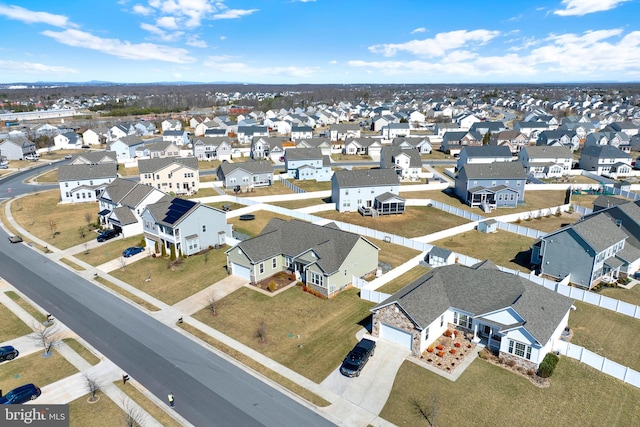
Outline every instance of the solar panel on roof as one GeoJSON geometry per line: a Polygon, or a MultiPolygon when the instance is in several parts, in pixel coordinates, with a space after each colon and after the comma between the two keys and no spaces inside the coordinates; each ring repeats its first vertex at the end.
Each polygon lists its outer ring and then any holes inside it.
{"type": "Polygon", "coordinates": [[[169,205],[163,221],[167,223],[173,224],[194,206],[197,204],[193,201],[182,199],[174,198],[169,205]]]}

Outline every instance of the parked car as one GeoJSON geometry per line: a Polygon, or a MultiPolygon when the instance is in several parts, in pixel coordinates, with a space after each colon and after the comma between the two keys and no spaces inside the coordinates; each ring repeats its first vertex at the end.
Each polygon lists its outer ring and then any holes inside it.
{"type": "Polygon", "coordinates": [[[27,384],[16,388],[10,391],[0,398],[0,404],[21,404],[30,400],[34,400],[41,395],[41,390],[33,384],[27,384]]]}
{"type": "Polygon", "coordinates": [[[125,257],[130,257],[144,251],[144,248],[140,246],[133,246],[135,247],[130,247],[124,250],[122,254],[125,257]]]}
{"type": "Polygon", "coordinates": [[[370,357],[374,355],[376,344],[376,342],[369,339],[364,338],[353,348],[344,360],[340,368],[340,372],[347,377],[355,377],[359,376],[370,357]]]}
{"type": "Polygon", "coordinates": [[[14,359],[15,358],[19,355],[19,352],[12,346],[4,346],[0,347],[0,362],[14,359]]]}
{"type": "Polygon", "coordinates": [[[70,154],[68,154],[64,156],[64,159],[71,159],[72,157],[72,155],[70,154]]]}
{"type": "Polygon", "coordinates": [[[27,155],[23,158],[26,160],[33,161],[37,161],[38,159],[38,157],[34,155],[27,155]]]}
{"type": "Polygon", "coordinates": [[[115,229],[109,229],[104,231],[97,237],[97,241],[99,242],[103,242],[111,239],[117,237],[120,233],[121,232],[115,229]]]}
{"type": "Polygon", "coordinates": [[[9,241],[12,243],[19,243],[23,241],[22,237],[17,235],[11,235],[13,236],[9,236],[9,241]]]}
{"type": "Polygon", "coordinates": [[[7,164],[0,164],[0,169],[8,169],[9,165],[7,164]]]}

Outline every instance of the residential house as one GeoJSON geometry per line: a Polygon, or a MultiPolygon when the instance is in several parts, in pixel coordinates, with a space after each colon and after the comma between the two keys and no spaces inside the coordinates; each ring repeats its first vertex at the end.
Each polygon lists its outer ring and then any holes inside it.
{"type": "Polygon", "coordinates": [[[415,356],[419,356],[448,329],[456,329],[473,335],[474,340],[497,352],[501,360],[528,369],[536,369],[567,327],[573,300],[519,276],[500,271],[488,260],[470,267],[456,264],[436,268],[417,279],[371,309],[373,313],[372,334],[410,349],[415,356]]]}
{"type": "Polygon", "coordinates": [[[435,127],[434,132],[437,137],[443,138],[447,132],[460,132],[464,131],[466,133],[468,129],[461,128],[458,123],[452,123],[446,122],[448,123],[436,123],[435,127]]]}
{"type": "Polygon", "coordinates": [[[69,165],[76,165],[85,164],[89,165],[106,164],[114,164],[117,168],[117,154],[112,151],[87,151],[77,154],[73,155],[71,161],[70,159],[69,165]]]}
{"type": "Polygon", "coordinates": [[[238,126],[237,136],[239,144],[249,144],[257,137],[269,137],[269,132],[267,126],[238,126]]]}
{"type": "Polygon", "coordinates": [[[190,195],[198,192],[200,184],[198,161],[195,157],[182,158],[174,157],[159,157],[148,159],[141,159],[137,162],[140,175],[140,182],[151,186],[167,193],[174,193],[180,195],[190,195]]]}
{"type": "Polygon", "coordinates": [[[293,125],[291,129],[291,141],[297,142],[304,139],[309,139],[313,137],[313,128],[309,126],[297,125],[293,125]]]}
{"type": "Polygon", "coordinates": [[[422,171],[422,162],[419,151],[411,148],[405,149],[400,147],[386,146],[382,148],[380,159],[380,169],[392,168],[402,179],[411,180],[419,180],[419,175],[422,171]]]}
{"type": "Polygon", "coordinates": [[[578,150],[582,139],[577,135],[575,131],[562,130],[558,129],[559,130],[550,130],[541,132],[538,137],[536,143],[537,146],[566,146],[570,147],[572,151],[578,150]]]}
{"type": "Polygon", "coordinates": [[[630,137],[639,134],[639,127],[630,121],[623,121],[621,122],[614,122],[608,125],[611,130],[615,132],[622,132],[626,133],[630,137]]]}
{"type": "Polygon", "coordinates": [[[143,233],[143,227],[141,215],[147,205],[155,203],[165,196],[165,193],[150,186],[138,183],[129,179],[116,178],[101,191],[98,200],[100,210],[98,214],[101,225],[118,230],[126,237],[137,235],[143,233]]]}
{"type": "Polygon", "coordinates": [[[226,212],[191,200],[187,200],[169,196],[165,196],[157,202],[148,205],[141,214],[143,226],[144,237],[149,248],[153,248],[157,253],[162,253],[163,246],[167,254],[173,253],[177,257],[181,255],[189,256],[211,247],[216,247],[226,244],[226,238],[231,236],[232,232],[231,226],[226,222],[226,212]]]}
{"type": "Polygon", "coordinates": [[[464,146],[479,146],[483,145],[483,136],[477,132],[458,131],[454,132],[448,132],[444,134],[440,150],[457,157],[464,146]]]}
{"type": "Polygon", "coordinates": [[[136,134],[135,128],[129,124],[124,123],[122,124],[118,124],[111,127],[107,130],[105,142],[108,144],[116,141],[119,139],[124,138],[128,136],[132,136],[136,134]]]}
{"type": "Polygon", "coordinates": [[[328,181],[331,179],[331,164],[328,156],[323,155],[320,148],[296,148],[285,151],[285,169],[290,176],[297,180],[315,180],[319,182],[328,181]]]}
{"type": "Polygon", "coordinates": [[[563,119],[562,123],[558,129],[563,130],[575,131],[579,138],[584,141],[584,140],[588,134],[593,132],[597,129],[592,123],[580,121],[574,122],[567,121],[563,119]]]}
{"type": "Polygon", "coordinates": [[[322,154],[327,156],[331,156],[332,145],[330,140],[326,138],[311,138],[307,139],[303,139],[296,141],[296,148],[319,148],[322,150],[322,154]]]}
{"type": "Polygon", "coordinates": [[[263,186],[270,186],[273,181],[273,168],[271,162],[266,160],[249,160],[244,162],[232,163],[223,162],[217,169],[217,178],[222,181],[225,188],[234,188],[238,187],[245,189],[263,186]]]}
{"type": "Polygon", "coordinates": [[[227,251],[227,267],[230,272],[251,282],[256,283],[282,271],[292,272],[307,287],[329,299],[351,285],[354,277],[362,277],[377,270],[378,264],[378,254],[379,248],[362,236],[341,230],[333,222],[322,226],[294,219],[287,221],[274,217],[258,236],[243,241],[227,251]],[[304,238],[292,238],[292,236],[304,236],[304,238]]]}
{"type": "Polygon", "coordinates": [[[168,119],[161,122],[161,129],[163,133],[163,134],[168,131],[181,131],[182,129],[182,122],[179,120],[168,119]]]}
{"type": "Polygon", "coordinates": [[[477,132],[484,136],[485,134],[489,133],[493,135],[503,131],[507,130],[507,128],[503,122],[499,121],[480,121],[472,124],[468,131],[473,132],[477,132]]]}
{"type": "Polygon", "coordinates": [[[481,207],[486,213],[497,207],[515,207],[524,201],[526,175],[523,165],[518,162],[495,162],[487,164],[479,164],[471,163],[463,165],[458,171],[455,181],[455,194],[465,203],[472,207],[481,207]]]}
{"type": "Polygon", "coordinates": [[[148,141],[145,147],[149,157],[153,159],[154,158],[179,157],[180,153],[180,149],[174,142],[168,141],[157,141],[159,142],[149,143],[148,141]]]}
{"type": "Polygon", "coordinates": [[[90,146],[95,145],[100,145],[106,143],[106,136],[108,129],[98,127],[100,128],[89,129],[85,131],[82,135],[83,143],[90,146]]]}
{"type": "Polygon", "coordinates": [[[603,195],[598,195],[592,204],[594,213],[617,205],[630,202],[628,199],[613,196],[603,195]]]}
{"type": "Polygon", "coordinates": [[[591,289],[603,280],[610,281],[618,277],[620,268],[624,263],[617,255],[625,248],[628,235],[609,217],[598,212],[597,214],[548,234],[536,241],[532,246],[531,263],[538,266],[541,273],[559,280],[570,275],[570,282],[576,285],[587,289],[591,289]]]}
{"type": "Polygon", "coordinates": [[[457,124],[456,128],[451,128],[447,130],[453,131],[460,130],[468,131],[474,123],[477,123],[481,121],[481,119],[474,115],[468,112],[460,114],[453,118],[454,123],[451,124],[457,124]],[[455,129],[458,128],[460,129],[455,129]]]}
{"type": "Polygon", "coordinates": [[[223,129],[218,122],[214,121],[205,121],[207,122],[202,122],[198,124],[193,128],[194,130],[194,135],[197,136],[204,136],[206,131],[210,129],[223,129]]]}
{"type": "Polygon", "coordinates": [[[189,144],[189,135],[187,131],[181,130],[165,130],[162,135],[162,141],[170,142],[178,146],[183,146],[189,144]]]}
{"type": "Polygon", "coordinates": [[[399,147],[405,149],[413,148],[417,150],[421,154],[429,154],[432,150],[432,146],[428,137],[412,137],[410,138],[394,138],[392,141],[392,146],[399,147]]]}
{"type": "Polygon", "coordinates": [[[557,178],[568,175],[572,165],[572,151],[570,146],[532,146],[522,149],[518,155],[518,159],[526,169],[526,173],[536,178],[557,178]]]}
{"type": "Polygon", "coordinates": [[[538,137],[542,132],[550,130],[549,125],[544,122],[540,122],[533,121],[529,122],[517,122],[514,126],[514,130],[516,130],[527,136],[532,141],[536,141],[538,137]]]}
{"type": "Polygon", "coordinates": [[[151,121],[146,121],[142,120],[132,124],[135,129],[135,134],[139,136],[147,136],[154,135],[157,130],[155,124],[151,121]]]}
{"type": "Polygon", "coordinates": [[[345,154],[352,155],[368,155],[374,157],[379,156],[382,148],[382,144],[380,138],[375,138],[363,137],[361,138],[347,138],[345,141],[343,150],[345,154]]]}
{"type": "Polygon", "coordinates": [[[36,127],[34,131],[36,138],[43,136],[52,137],[56,136],[60,133],[60,129],[56,126],[46,123],[36,126],[36,127]]]}
{"type": "Polygon", "coordinates": [[[86,202],[95,202],[103,188],[117,178],[117,163],[108,162],[97,164],[78,164],[60,165],[58,168],[58,179],[61,197],[61,202],[73,203],[86,202]]]}
{"type": "Polygon", "coordinates": [[[295,147],[294,143],[290,142],[289,138],[283,137],[257,137],[252,141],[251,148],[251,157],[255,160],[270,159],[275,162],[279,161],[284,156],[286,148],[295,147]]]}
{"type": "Polygon", "coordinates": [[[199,160],[205,160],[212,161],[210,160],[229,161],[232,157],[232,140],[227,137],[204,137],[195,139],[193,146],[193,155],[199,160]]]}
{"type": "Polygon", "coordinates": [[[112,142],[107,145],[109,151],[113,151],[116,153],[118,161],[130,160],[136,158],[136,148],[144,147],[145,143],[140,137],[133,135],[120,138],[112,142]]]}
{"type": "Polygon", "coordinates": [[[9,138],[0,142],[0,154],[10,160],[22,160],[28,156],[37,156],[35,143],[24,137],[18,137],[14,138],[9,138]]]}
{"type": "Polygon", "coordinates": [[[392,169],[366,169],[362,170],[343,170],[335,171],[331,179],[331,198],[339,212],[346,212],[359,211],[372,214],[374,210],[376,214],[397,213],[404,213],[405,201],[399,195],[400,184],[397,173],[392,169]],[[389,199],[392,195],[396,199],[389,199]]]}
{"type": "Polygon", "coordinates": [[[341,123],[337,124],[331,124],[329,131],[330,141],[345,141],[349,138],[361,138],[361,132],[360,128],[358,124],[350,123],[344,124],[341,123]]]}
{"type": "Polygon", "coordinates": [[[500,146],[483,145],[479,146],[467,146],[462,148],[457,163],[457,167],[458,171],[463,165],[470,163],[481,163],[485,164],[497,162],[511,162],[513,159],[511,150],[505,146],[500,146]]]}
{"type": "Polygon", "coordinates": [[[57,135],[53,138],[55,149],[79,149],[83,145],[82,136],[74,132],[66,132],[57,135]]]}
{"type": "Polygon", "coordinates": [[[409,123],[391,123],[383,127],[381,131],[383,139],[390,140],[401,137],[406,138],[410,136],[411,134],[409,123]]]}
{"type": "Polygon", "coordinates": [[[525,135],[518,131],[514,130],[505,130],[492,135],[489,144],[492,145],[503,146],[507,146],[515,156],[521,149],[529,144],[529,138],[525,135]]]}
{"type": "Polygon", "coordinates": [[[618,148],[608,145],[594,145],[583,148],[579,162],[580,168],[587,171],[593,171],[598,175],[608,176],[614,179],[621,177],[628,176],[631,172],[631,168],[632,157],[618,148]]]}

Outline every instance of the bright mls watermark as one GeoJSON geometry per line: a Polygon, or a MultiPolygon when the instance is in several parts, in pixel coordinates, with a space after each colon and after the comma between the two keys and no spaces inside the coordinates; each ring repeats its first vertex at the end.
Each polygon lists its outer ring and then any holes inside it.
{"type": "Polygon", "coordinates": [[[0,411],[0,425],[4,427],[29,425],[30,426],[53,427],[69,427],[69,404],[53,405],[23,405],[13,404],[11,405],[2,405],[3,407],[0,411]]]}

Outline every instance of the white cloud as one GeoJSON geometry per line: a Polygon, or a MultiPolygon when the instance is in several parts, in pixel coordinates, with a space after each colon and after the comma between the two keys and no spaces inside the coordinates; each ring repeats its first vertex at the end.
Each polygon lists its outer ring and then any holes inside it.
{"type": "Polygon", "coordinates": [[[247,10],[239,9],[229,9],[222,13],[216,14],[212,18],[217,20],[222,19],[235,19],[252,14],[260,10],[258,9],[245,9],[247,10]]]}
{"type": "Polygon", "coordinates": [[[405,43],[395,44],[382,44],[370,46],[369,51],[376,53],[382,54],[387,57],[393,56],[400,51],[405,51],[418,56],[433,57],[441,56],[445,55],[448,51],[472,44],[483,45],[499,35],[500,31],[478,30],[469,31],[465,30],[460,30],[437,34],[434,38],[421,40],[413,40],[405,43]]]}
{"type": "Polygon", "coordinates": [[[206,41],[205,41],[201,39],[197,36],[192,36],[186,39],[186,45],[199,48],[204,48],[208,47],[206,41]]]}
{"type": "Polygon", "coordinates": [[[67,74],[67,73],[78,74],[77,70],[71,68],[59,66],[53,66],[37,63],[27,62],[23,62],[0,60],[0,71],[15,74],[19,73],[32,74],[47,74],[56,73],[67,74]]]}
{"type": "Polygon", "coordinates": [[[331,60],[329,63],[329,64],[334,65],[335,65],[339,62],[335,60],[331,60]]]}
{"type": "Polygon", "coordinates": [[[148,16],[152,14],[154,10],[153,8],[144,6],[144,5],[139,4],[135,4],[132,9],[135,14],[143,15],[144,16],[148,16]]]}
{"type": "Polygon", "coordinates": [[[422,33],[426,32],[426,28],[424,27],[420,27],[411,31],[410,34],[422,33]]]}
{"type": "Polygon", "coordinates": [[[235,77],[241,77],[258,80],[268,77],[299,77],[309,78],[319,71],[318,67],[277,66],[273,67],[257,67],[238,61],[232,62],[233,58],[226,56],[211,56],[204,61],[204,65],[214,71],[229,74],[235,77]]]}
{"type": "Polygon", "coordinates": [[[148,43],[133,44],[127,41],[122,41],[118,39],[111,39],[98,37],[86,32],[72,29],[59,32],[49,31],[49,30],[42,32],[42,34],[68,46],[80,47],[98,51],[124,59],[141,60],[153,60],[176,63],[191,63],[196,60],[189,56],[187,49],[176,48],[148,43]]]}
{"type": "Polygon", "coordinates": [[[184,32],[180,31],[167,32],[157,26],[145,23],[141,23],[139,27],[149,32],[154,35],[159,39],[165,42],[175,42],[181,38],[184,34],[184,32]]]}
{"type": "Polygon", "coordinates": [[[566,7],[563,9],[556,10],[552,13],[562,16],[582,16],[590,13],[606,11],[615,8],[619,5],[630,0],[562,0],[562,4],[566,7]]]}
{"type": "Polygon", "coordinates": [[[174,17],[165,16],[158,19],[157,18],[156,25],[159,27],[171,30],[174,30],[178,28],[177,21],[176,23],[176,18],[174,17]]]}
{"type": "Polygon", "coordinates": [[[219,39],[222,40],[226,40],[227,37],[223,35],[224,36],[220,36],[219,39]]]}
{"type": "Polygon", "coordinates": [[[11,5],[9,6],[0,4],[0,16],[4,16],[10,19],[17,20],[28,24],[39,23],[43,23],[58,27],[77,27],[77,25],[70,22],[67,16],[54,14],[46,12],[32,11],[19,6],[11,5]]]}

